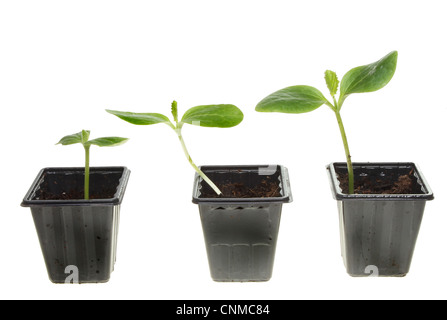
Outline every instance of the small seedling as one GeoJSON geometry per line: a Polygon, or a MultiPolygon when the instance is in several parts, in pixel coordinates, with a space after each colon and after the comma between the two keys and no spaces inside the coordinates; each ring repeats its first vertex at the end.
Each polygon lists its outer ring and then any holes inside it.
{"type": "Polygon", "coordinates": [[[393,76],[396,68],[398,55],[397,51],[393,51],[378,61],[371,64],[354,68],[347,72],[343,77],[341,83],[339,81],[335,72],[328,70],[325,73],[325,77],[326,83],[333,101],[333,104],[328,100],[324,96],[319,90],[313,87],[303,85],[287,87],[271,94],[258,103],[255,110],[261,112],[302,113],[313,111],[325,103],[334,112],[338,123],[344,146],[347,162],[349,182],[349,194],[354,193],[354,176],[350,153],[344,126],[340,115],[340,111],[345,100],[350,94],[357,93],[374,92],[386,86],[393,76]],[[336,96],[339,86],[340,85],[340,93],[337,101],[336,96]]]}
{"type": "Polygon", "coordinates": [[[106,147],[117,146],[122,144],[126,142],[129,138],[113,137],[105,137],[89,140],[90,131],[86,130],[82,130],[81,132],[63,137],[57,144],[68,145],[75,144],[79,143],[83,145],[85,152],[85,164],[84,187],[84,199],[87,200],[89,199],[89,178],[90,172],[89,162],[90,145],[96,145],[102,147],[106,147]]]}
{"type": "Polygon", "coordinates": [[[218,195],[222,194],[218,187],[195,165],[190,156],[187,149],[181,132],[184,124],[189,124],[204,127],[210,127],[227,128],[236,126],[242,121],[244,116],[241,110],[235,106],[228,104],[199,106],[193,107],[186,111],[179,122],[178,117],[177,102],[173,100],[171,107],[171,111],[175,124],[172,123],[167,116],[156,113],[137,113],[108,110],[106,111],[134,125],[149,125],[163,123],[167,125],[176,132],[188,161],[194,169],[213,189],[218,195]]]}

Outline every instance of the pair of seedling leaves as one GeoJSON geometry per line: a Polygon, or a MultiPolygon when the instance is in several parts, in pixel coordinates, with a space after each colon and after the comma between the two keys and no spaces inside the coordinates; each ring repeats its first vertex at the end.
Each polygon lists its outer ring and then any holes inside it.
{"type": "Polygon", "coordinates": [[[309,86],[303,85],[287,87],[268,96],[258,103],[256,110],[260,112],[302,113],[313,111],[324,104],[330,107],[334,111],[340,111],[345,100],[350,94],[357,93],[363,93],[376,91],[387,85],[394,75],[396,67],[398,53],[393,51],[381,59],[371,64],[352,69],[344,75],[340,84],[337,76],[335,72],[328,70],[325,73],[325,78],[333,103],[332,103],[316,88],[309,86]],[[338,101],[335,96],[340,86],[340,93],[338,101]]]}
{"type": "MultiPolygon", "coordinates": [[[[353,193],[354,187],[354,176],[350,153],[340,111],[346,98],[351,94],[356,93],[374,92],[386,86],[392,78],[396,70],[398,52],[393,51],[381,59],[371,64],[352,69],[345,74],[340,83],[335,72],[329,70],[325,71],[325,80],[332,99],[332,103],[316,88],[304,85],[288,87],[275,92],[265,98],[256,105],[256,112],[302,113],[310,112],[325,104],[335,113],[344,145],[347,162],[349,181],[349,194],[353,193]],[[337,101],[336,95],[340,87],[340,93],[337,101]]],[[[169,126],[177,133],[188,161],[203,179],[214,189],[217,194],[222,194],[218,188],[193,162],[186,148],[181,132],[184,123],[206,127],[228,128],[238,125],[243,119],[243,113],[235,106],[231,104],[198,106],[187,110],[179,122],[178,117],[177,104],[175,100],[170,108],[175,123],[171,122],[167,116],[157,113],[138,113],[110,110],[106,111],[134,125],[149,125],[163,123],[169,126]]],[[[87,152],[90,145],[107,146],[115,146],[123,143],[128,139],[115,137],[100,138],[88,141],[89,131],[83,131],[74,135],[65,137],[58,143],[65,144],[82,143],[87,152]]]]}

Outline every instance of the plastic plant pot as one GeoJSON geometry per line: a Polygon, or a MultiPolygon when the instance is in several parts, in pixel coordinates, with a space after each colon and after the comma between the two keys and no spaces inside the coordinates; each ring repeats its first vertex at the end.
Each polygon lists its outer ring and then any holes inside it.
{"type": "Polygon", "coordinates": [[[434,198],[430,188],[418,167],[413,163],[353,163],[355,179],[365,178],[373,181],[377,179],[393,181],[397,175],[413,173],[414,186],[411,194],[343,194],[337,177],[337,172],[347,172],[346,163],[333,163],[327,166],[333,196],[338,202],[342,255],[346,269],[348,274],[354,277],[370,276],[397,277],[404,277],[409,271],[423,215],[426,201],[434,198]]]}
{"type": "Polygon", "coordinates": [[[209,187],[197,173],[194,182],[193,197],[193,203],[198,203],[212,280],[220,282],[246,282],[269,281],[272,275],[282,208],[282,204],[292,202],[292,196],[287,168],[278,165],[270,166],[204,166],[200,168],[211,180],[217,184],[225,182],[242,183],[248,186],[255,186],[265,179],[277,179],[280,184],[280,197],[260,198],[205,198],[201,196],[201,190],[209,187]]]}
{"type": "Polygon", "coordinates": [[[109,281],[116,259],[117,238],[121,204],[130,173],[126,167],[92,167],[90,171],[90,194],[94,195],[100,192],[109,196],[101,199],[79,200],[61,200],[57,199],[47,200],[45,194],[49,192],[60,194],[75,192],[83,192],[84,184],[84,168],[48,168],[42,169],[23,200],[21,206],[30,207],[50,280],[55,283],[68,283],[67,278],[77,283],[100,283],[109,281]]]}

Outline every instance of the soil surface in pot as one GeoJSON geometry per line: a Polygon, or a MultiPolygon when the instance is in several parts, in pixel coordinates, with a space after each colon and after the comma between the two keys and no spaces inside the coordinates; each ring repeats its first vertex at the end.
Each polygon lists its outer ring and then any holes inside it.
{"type": "Polygon", "coordinates": [[[221,191],[223,195],[218,196],[212,189],[207,187],[202,189],[201,197],[208,198],[261,198],[280,197],[282,196],[280,192],[281,190],[280,184],[277,178],[273,179],[269,176],[265,176],[258,184],[254,185],[245,184],[244,182],[236,182],[236,183],[227,181],[222,183],[216,182],[216,184],[221,191]]]}
{"type": "MultiPolygon", "coordinates": [[[[59,193],[52,193],[45,190],[41,190],[39,197],[37,197],[33,200],[84,200],[84,191],[82,190],[76,191],[72,191],[68,193],[63,191],[59,193]]],[[[90,192],[89,197],[89,199],[106,199],[113,198],[113,193],[112,195],[104,193],[94,193],[90,192]]]]}
{"type": "MultiPolygon", "coordinates": [[[[418,194],[422,192],[414,174],[414,170],[412,169],[407,173],[403,173],[396,175],[378,175],[354,174],[354,193],[357,194],[418,194]]],[[[337,169],[336,171],[341,188],[343,193],[348,193],[348,176],[347,172],[341,172],[337,169]]]]}
{"type": "MultiPolygon", "coordinates": [[[[67,175],[50,173],[44,175],[39,187],[32,200],[84,200],[84,174],[73,174],[67,175]]],[[[107,199],[114,198],[119,183],[119,179],[116,174],[101,174],[91,173],[90,178],[90,190],[89,199],[107,199]]]]}

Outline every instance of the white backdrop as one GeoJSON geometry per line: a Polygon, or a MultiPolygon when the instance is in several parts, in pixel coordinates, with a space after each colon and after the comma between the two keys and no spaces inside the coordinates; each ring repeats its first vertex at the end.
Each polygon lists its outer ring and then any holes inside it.
{"type": "Polygon", "coordinates": [[[444,270],[447,266],[446,233],[447,188],[444,169],[447,108],[445,97],[447,62],[445,1],[322,1],[232,1],[112,1],[17,1],[0,1],[0,127],[2,140],[1,163],[2,169],[0,239],[0,298],[25,299],[427,299],[446,298],[444,270]],[[435,200],[427,204],[411,270],[406,278],[351,278],[346,274],[340,254],[337,206],[331,195],[325,164],[346,160],[334,113],[324,106],[311,113],[301,115],[261,114],[254,111],[255,105],[268,94],[287,86],[305,84],[317,87],[325,94],[324,70],[335,70],[339,77],[353,67],[374,62],[392,50],[399,50],[397,72],[387,87],[374,93],[352,95],[346,100],[342,113],[354,161],[410,161],[418,164],[434,192],[435,200]],[[273,277],[268,283],[214,283],[210,277],[198,210],[191,201],[194,172],[185,159],[174,132],[165,125],[132,126],[105,112],[106,108],[126,111],[170,113],[170,104],[176,98],[180,113],[195,105],[228,103],[238,105],[246,115],[244,121],[233,129],[219,129],[185,126],[184,137],[196,164],[282,164],[289,168],[294,203],[284,205],[273,277]],[[21,200],[41,168],[53,166],[83,166],[82,146],[54,146],[61,136],[91,129],[91,138],[114,135],[131,138],[128,144],[115,148],[91,148],[91,166],[126,165],[132,172],[122,206],[117,262],[109,283],[96,285],[54,285],[49,281],[29,208],[20,207],[21,200]]]}

